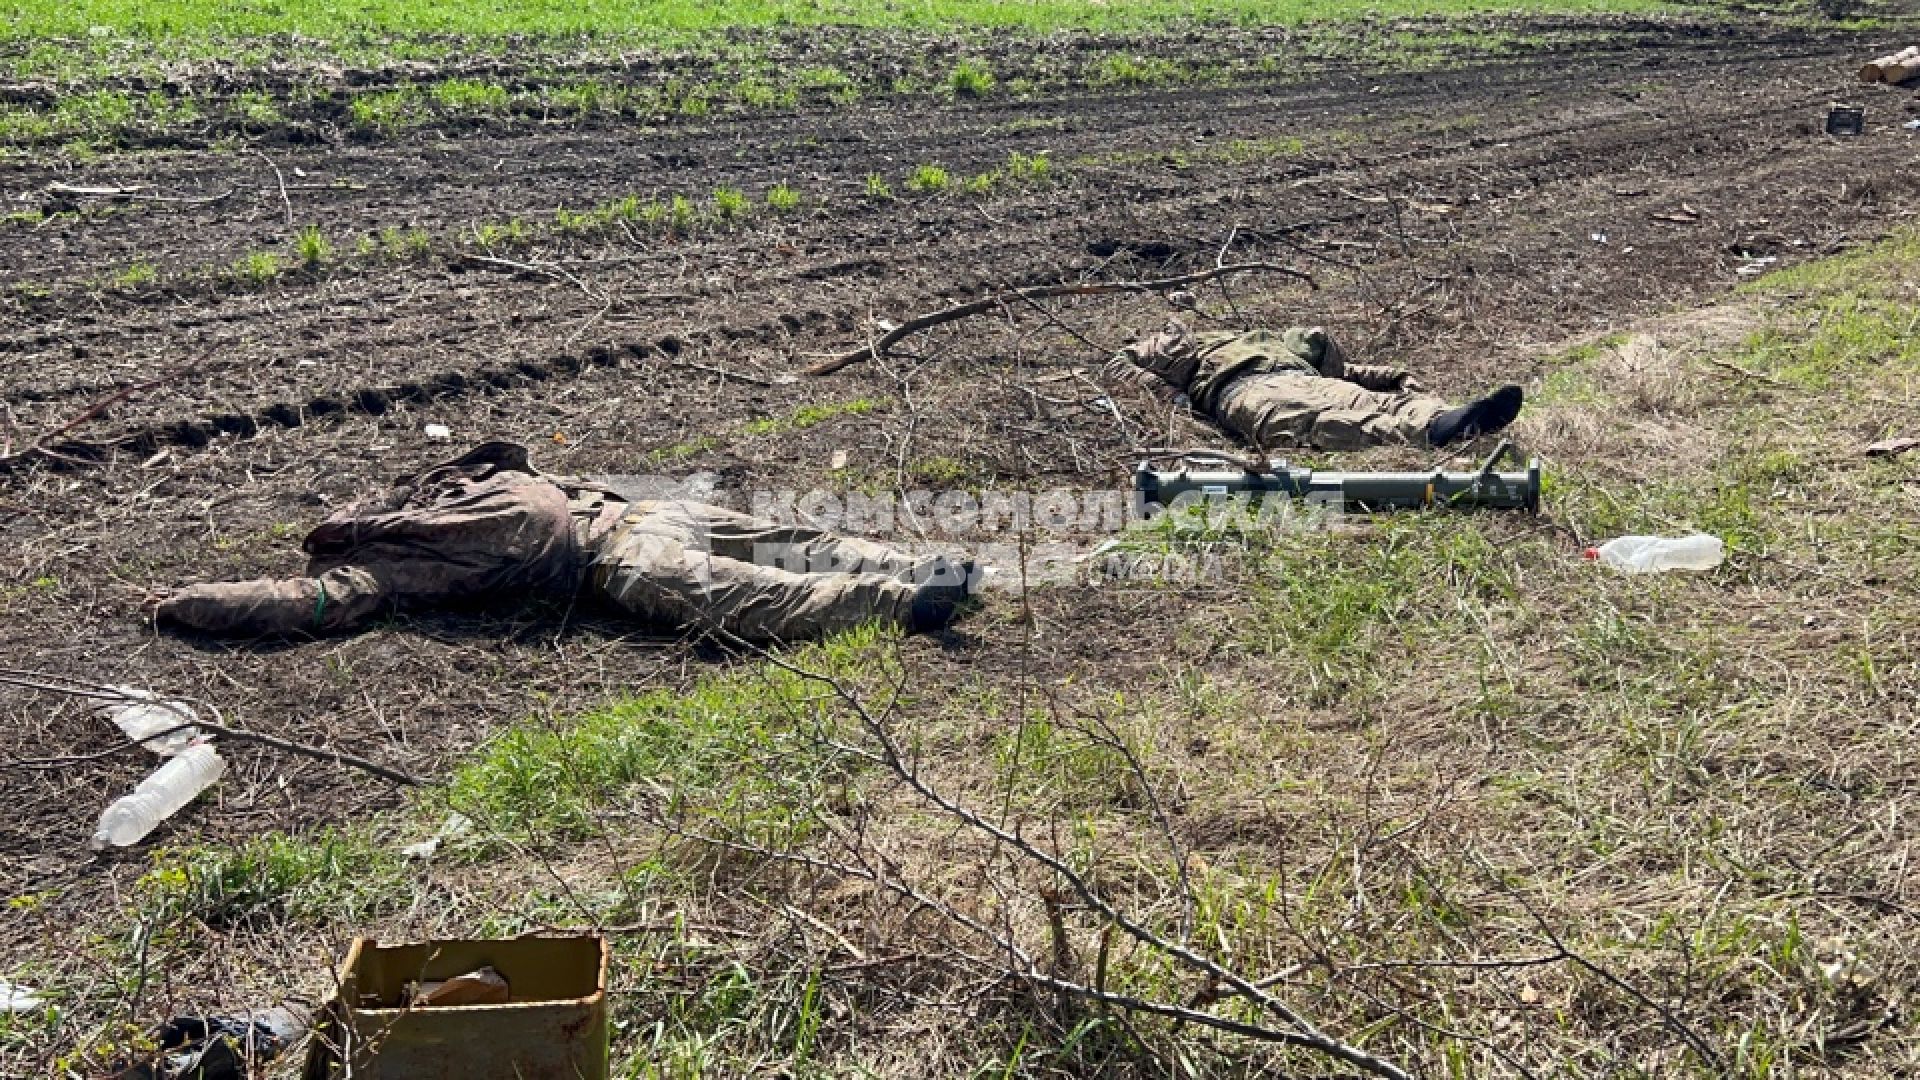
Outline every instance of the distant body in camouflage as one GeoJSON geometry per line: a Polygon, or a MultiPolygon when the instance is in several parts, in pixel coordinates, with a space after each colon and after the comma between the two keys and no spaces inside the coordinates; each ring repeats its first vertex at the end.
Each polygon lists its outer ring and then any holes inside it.
{"type": "Polygon", "coordinates": [[[628,612],[653,622],[763,641],[809,638],[876,619],[916,630],[946,621],[969,568],[940,556],[914,558],[876,543],[763,521],[707,504],[676,500],[629,502],[610,489],[534,470],[523,446],[490,443],[408,481],[381,500],[339,513],[313,530],[303,545],[312,560],[304,577],[190,586],[165,597],[155,612],[162,621],[217,635],[246,637],[348,631],[387,611],[482,599],[591,589],[628,612]]]}
{"type": "Polygon", "coordinates": [[[1519,409],[1518,387],[1461,408],[1420,392],[1405,369],[1348,363],[1343,349],[1320,327],[1192,334],[1176,320],[1162,332],[1124,347],[1110,366],[1110,373],[1188,403],[1261,449],[1301,445],[1334,452],[1390,444],[1441,445],[1457,437],[1497,430],[1510,422],[1519,409]]]}

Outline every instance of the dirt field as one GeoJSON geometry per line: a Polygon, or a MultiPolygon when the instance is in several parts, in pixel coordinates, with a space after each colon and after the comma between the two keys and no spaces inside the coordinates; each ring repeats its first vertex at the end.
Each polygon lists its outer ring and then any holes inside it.
{"type": "MultiPolygon", "coordinates": [[[[1858,86],[1852,72],[1886,35],[1642,19],[1487,26],[1487,31],[1586,30],[1553,49],[1414,71],[1311,64],[1230,85],[1049,94],[979,102],[915,99],[549,130],[531,121],[238,151],[164,147],[73,162],[0,165],[7,203],[49,215],[0,223],[0,406],[15,450],[50,433],[45,453],[9,461],[0,482],[0,666],[165,689],[218,702],[230,722],[443,776],[503,726],[530,715],[565,716],[643,688],[682,688],[733,665],[717,652],[590,612],[541,607],[404,618],[348,640],[238,649],[156,635],[139,612],[148,589],[297,569],[300,536],[331,508],[482,437],[527,441],[544,467],[572,473],[712,473],[737,501],[760,490],[1113,489],[1140,445],[1229,445],[1217,432],[1100,388],[1103,355],[1172,313],[1157,297],[1100,298],[1008,312],[927,335],[894,360],[815,379],[782,376],[867,338],[871,317],[899,320],[1000,286],[1160,277],[1238,260],[1279,262],[1314,275],[1314,290],[1254,272],[1202,290],[1203,308],[1224,323],[1323,322],[1366,358],[1395,358],[1449,397],[1537,377],[1550,354],[1652,315],[1724,297],[1751,276],[1877,240],[1920,206],[1907,121],[1920,116],[1912,90],[1858,86]],[[618,212],[569,227],[561,217],[636,198],[668,207],[678,193],[701,209],[680,225],[618,212]],[[1866,135],[1843,140],[1820,131],[1830,102],[1865,103],[1866,135]],[[317,226],[332,252],[301,267],[295,227],[317,226]],[[253,280],[229,268],[251,251],[277,251],[284,263],[253,280]],[[132,198],[47,193],[51,184],[140,188],[132,198]],[[711,196],[739,190],[752,208],[728,220],[711,196]],[[908,186],[923,164],[951,177],[939,191],[908,186]],[[382,230],[425,232],[411,248],[388,250],[382,230]],[[764,201],[781,184],[800,196],[784,213],[764,201]]],[[[1215,591],[1058,588],[1033,593],[1045,646],[1009,659],[1024,624],[1007,593],[943,640],[907,643],[916,679],[985,696],[1023,686],[1150,685],[1160,677],[1159,637],[1220,600],[1215,591]]],[[[0,771],[0,889],[43,899],[0,934],[0,971],[46,963],[47,934],[105,919],[152,863],[142,849],[96,857],[84,849],[96,813],[151,765],[123,754],[50,771],[0,771]]],[[[210,844],[350,822],[402,802],[389,785],[354,772],[236,745],[219,797],[195,804],[154,838],[164,845],[210,844]]],[[[9,690],[0,700],[7,759],[89,754],[108,746],[97,722],[56,697],[9,690]]],[[[51,1044],[21,1037],[5,1058],[36,1074],[88,1036],[69,1027],[51,1044]]],[[[1623,1075],[1678,1075],[1635,1049],[1623,1075]]]]}

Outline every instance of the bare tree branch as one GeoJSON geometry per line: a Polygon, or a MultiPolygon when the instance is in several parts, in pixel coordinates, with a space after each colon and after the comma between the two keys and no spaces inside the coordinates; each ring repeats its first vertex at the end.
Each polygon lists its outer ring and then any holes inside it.
{"type": "MultiPolygon", "coordinates": [[[[180,732],[192,730],[203,731],[235,742],[254,743],[302,756],[355,768],[402,786],[425,786],[425,781],[410,773],[351,754],[228,726],[216,708],[206,701],[178,698],[172,699],[201,707],[217,719],[210,721],[198,718],[92,754],[56,758],[24,759],[1,763],[4,767],[29,771],[46,771],[102,759],[180,732]]],[[[56,677],[22,674],[9,670],[0,670],[0,684],[36,689],[105,701],[166,705],[108,687],[79,684],[60,686],[56,677]]]]}
{"type": "Polygon", "coordinates": [[[1239,272],[1262,271],[1280,274],[1315,285],[1311,276],[1292,268],[1265,262],[1251,262],[1226,265],[1174,277],[1134,281],[1051,285],[995,292],[983,298],[919,316],[896,327],[871,343],[823,360],[805,369],[805,374],[815,376],[830,374],[853,364],[885,355],[889,349],[907,337],[930,328],[999,309],[1010,299],[1030,301],[1048,297],[1158,292],[1215,279],[1239,272]]]}
{"type": "MultiPolygon", "coordinates": [[[[830,740],[826,743],[838,751],[884,767],[934,808],[1052,872],[1087,905],[1133,939],[1172,957],[1229,987],[1289,1025],[1293,1030],[1268,1029],[1201,1013],[1187,1017],[1182,1007],[1159,1002],[1141,1010],[1245,1034],[1264,1032],[1263,1038],[1320,1052],[1375,1075],[1397,1080],[1409,1080],[1409,1075],[1396,1065],[1323,1032],[1297,1011],[1266,993],[1250,979],[1203,954],[1164,937],[1135,921],[1100,895],[1085,878],[1057,856],[1021,836],[1017,830],[1004,829],[932,787],[902,752],[892,733],[845,684],[831,676],[804,668],[763,650],[756,650],[767,662],[798,677],[825,685],[858,718],[865,733],[880,746],[879,752],[830,740]]],[[[1029,955],[1019,953],[1026,970],[1020,973],[1044,986],[1126,1007],[1131,999],[1109,994],[1097,997],[1091,989],[1050,974],[1029,955]]],[[[986,932],[975,919],[970,924],[977,932],[986,932]]]]}

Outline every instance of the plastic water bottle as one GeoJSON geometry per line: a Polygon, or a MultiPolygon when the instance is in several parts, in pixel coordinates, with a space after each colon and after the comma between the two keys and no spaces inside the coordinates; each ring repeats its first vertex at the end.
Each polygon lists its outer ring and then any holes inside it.
{"type": "Polygon", "coordinates": [[[1619,537],[1587,552],[1588,556],[1626,573],[1647,573],[1671,570],[1709,570],[1721,564],[1725,557],[1725,545],[1718,537],[1696,533],[1677,538],[1635,535],[1619,537]]]}
{"type": "Polygon", "coordinates": [[[200,735],[195,728],[186,728],[152,741],[145,741],[150,736],[196,722],[198,718],[194,710],[184,702],[160,700],[148,692],[121,687],[114,687],[129,698],[136,699],[131,703],[112,703],[99,706],[98,711],[117,725],[128,738],[163,756],[174,756],[189,745],[200,735]]]}
{"type": "Polygon", "coordinates": [[[135,790],[112,803],[102,815],[91,845],[96,852],[110,845],[124,847],[138,842],[221,777],[227,768],[211,744],[199,743],[174,756],[139,784],[135,790]]]}

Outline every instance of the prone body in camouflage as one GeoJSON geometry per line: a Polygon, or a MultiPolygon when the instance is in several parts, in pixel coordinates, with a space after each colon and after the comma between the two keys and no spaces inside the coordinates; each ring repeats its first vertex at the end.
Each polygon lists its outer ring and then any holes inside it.
{"type": "Polygon", "coordinates": [[[1191,333],[1177,321],[1171,321],[1164,331],[1124,347],[1109,366],[1109,374],[1170,396],[1184,393],[1189,403],[1261,449],[1293,445],[1335,450],[1422,441],[1432,420],[1451,407],[1441,399],[1412,391],[1410,373],[1397,367],[1351,364],[1339,344],[1321,327],[1295,327],[1277,331],[1191,333]]]}
{"type": "Polygon", "coordinates": [[[189,586],[167,596],[155,611],[160,620],[223,637],[254,637],[352,630],[389,611],[544,592],[566,595],[591,587],[626,611],[654,622],[762,641],[803,639],[876,619],[906,626],[917,580],[938,562],[938,556],[916,559],[878,544],[755,519],[723,508],[687,501],[629,502],[611,489],[534,470],[523,446],[491,442],[401,484],[384,498],[338,513],[315,528],[302,544],[310,559],[305,576],[189,586]]]}

